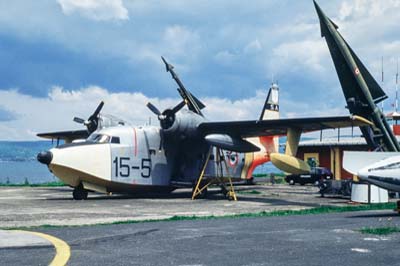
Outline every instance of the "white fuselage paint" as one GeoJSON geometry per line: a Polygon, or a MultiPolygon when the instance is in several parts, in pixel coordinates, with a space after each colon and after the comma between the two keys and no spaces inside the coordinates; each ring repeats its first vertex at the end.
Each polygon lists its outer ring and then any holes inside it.
{"type": "Polygon", "coordinates": [[[353,152],[346,151],[344,154],[344,168],[352,173],[356,174],[360,179],[366,181],[379,187],[393,191],[400,192],[400,153],[394,152],[353,152]]]}
{"type": "MultiPolygon", "coordinates": [[[[82,182],[84,186],[91,190],[113,192],[112,185],[126,186],[128,189],[136,186],[159,187],[170,187],[175,163],[175,158],[166,155],[165,151],[161,146],[160,128],[151,126],[141,127],[119,126],[98,130],[91,135],[86,142],[80,142],[54,148],[49,151],[54,155],[48,167],[54,174],[67,184],[76,187],[82,182]],[[106,142],[92,142],[88,141],[96,135],[102,135],[98,139],[106,142]],[[112,137],[119,139],[119,143],[112,143],[112,137]]],[[[223,176],[239,177],[244,164],[244,155],[239,153],[224,152],[230,173],[226,173],[226,169],[222,166],[223,176]]],[[[194,182],[200,173],[200,168],[196,167],[189,176],[185,176],[185,181],[194,182]]],[[[211,160],[206,171],[207,176],[216,176],[215,160],[211,160]]]]}
{"type": "Polygon", "coordinates": [[[159,150],[160,140],[159,128],[155,127],[122,127],[107,128],[93,133],[118,138],[120,143],[110,143],[110,141],[103,143],[78,143],[65,147],[61,146],[50,150],[53,155],[49,168],[55,175],[68,184],[72,186],[77,186],[83,180],[96,184],[100,181],[106,181],[124,184],[137,185],[169,186],[171,175],[171,167],[168,163],[163,149],[159,150]]]}

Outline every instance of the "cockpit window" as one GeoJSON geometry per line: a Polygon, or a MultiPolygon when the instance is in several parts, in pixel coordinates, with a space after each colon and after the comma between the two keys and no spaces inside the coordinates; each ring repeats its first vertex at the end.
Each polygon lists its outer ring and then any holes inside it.
{"type": "Polygon", "coordinates": [[[95,134],[91,135],[88,139],[88,141],[98,143],[109,143],[110,141],[110,136],[102,134],[95,134]]]}
{"type": "Polygon", "coordinates": [[[111,143],[118,144],[120,144],[120,138],[118,137],[112,137],[111,139],[111,143]]]}

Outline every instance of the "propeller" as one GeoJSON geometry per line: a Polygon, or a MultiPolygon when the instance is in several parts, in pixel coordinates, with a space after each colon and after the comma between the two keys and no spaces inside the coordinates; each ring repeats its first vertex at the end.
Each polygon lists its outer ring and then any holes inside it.
{"type": "Polygon", "coordinates": [[[172,109],[167,109],[162,112],[154,105],[153,104],[149,102],[147,103],[147,107],[155,114],[160,122],[161,129],[160,140],[159,151],[161,151],[164,144],[164,130],[168,129],[174,124],[175,120],[175,115],[179,110],[183,108],[186,103],[184,102],[186,101],[182,101],[172,109]]]}
{"type": "Polygon", "coordinates": [[[97,129],[98,125],[100,111],[101,111],[104,105],[104,103],[102,100],[92,115],[86,120],[83,119],[78,117],[74,117],[73,120],[73,121],[78,123],[83,124],[87,127],[88,132],[91,133],[95,131],[97,129]]]}
{"type": "Polygon", "coordinates": [[[175,120],[175,114],[184,107],[185,103],[185,101],[181,101],[181,102],[171,109],[167,109],[162,112],[154,105],[148,101],[147,106],[156,116],[157,114],[158,119],[160,122],[161,128],[165,130],[166,129],[170,128],[173,124],[175,120]]]}

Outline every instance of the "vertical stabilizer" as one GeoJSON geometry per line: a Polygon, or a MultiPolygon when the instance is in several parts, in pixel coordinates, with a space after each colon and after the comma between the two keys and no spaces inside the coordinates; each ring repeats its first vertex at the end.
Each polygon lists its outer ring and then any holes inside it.
{"type": "Polygon", "coordinates": [[[260,116],[259,120],[279,119],[279,88],[277,84],[273,83],[270,88],[263,108],[260,116]]]}
{"type": "MultiPolygon", "coordinates": [[[[279,136],[263,136],[261,137],[257,137],[249,138],[245,139],[260,148],[260,151],[252,153],[246,153],[245,158],[245,166],[242,172],[242,178],[251,178],[254,170],[257,166],[270,161],[270,154],[279,152],[279,136]]],[[[270,88],[264,105],[260,116],[259,120],[266,120],[279,119],[279,89],[278,85],[273,83],[270,88]]]]}

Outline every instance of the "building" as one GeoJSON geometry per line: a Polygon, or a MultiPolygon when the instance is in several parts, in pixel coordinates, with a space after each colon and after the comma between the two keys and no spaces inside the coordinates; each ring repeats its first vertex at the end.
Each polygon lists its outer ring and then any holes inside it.
{"type": "MultiPolygon", "coordinates": [[[[353,175],[343,169],[343,151],[368,151],[369,149],[364,138],[362,137],[341,137],[338,133],[338,136],[333,138],[324,138],[300,141],[296,157],[307,162],[311,161],[315,161],[317,166],[325,167],[331,170],[336,180],[347,179],[354,179],[353,175]]],[[[399,142],[400,140],[400,125],[398,125],[398,121],[400,121],[400,113],[394,112],[387,115],[388,120],[393,122],[393,131],[399,142]]]]}

